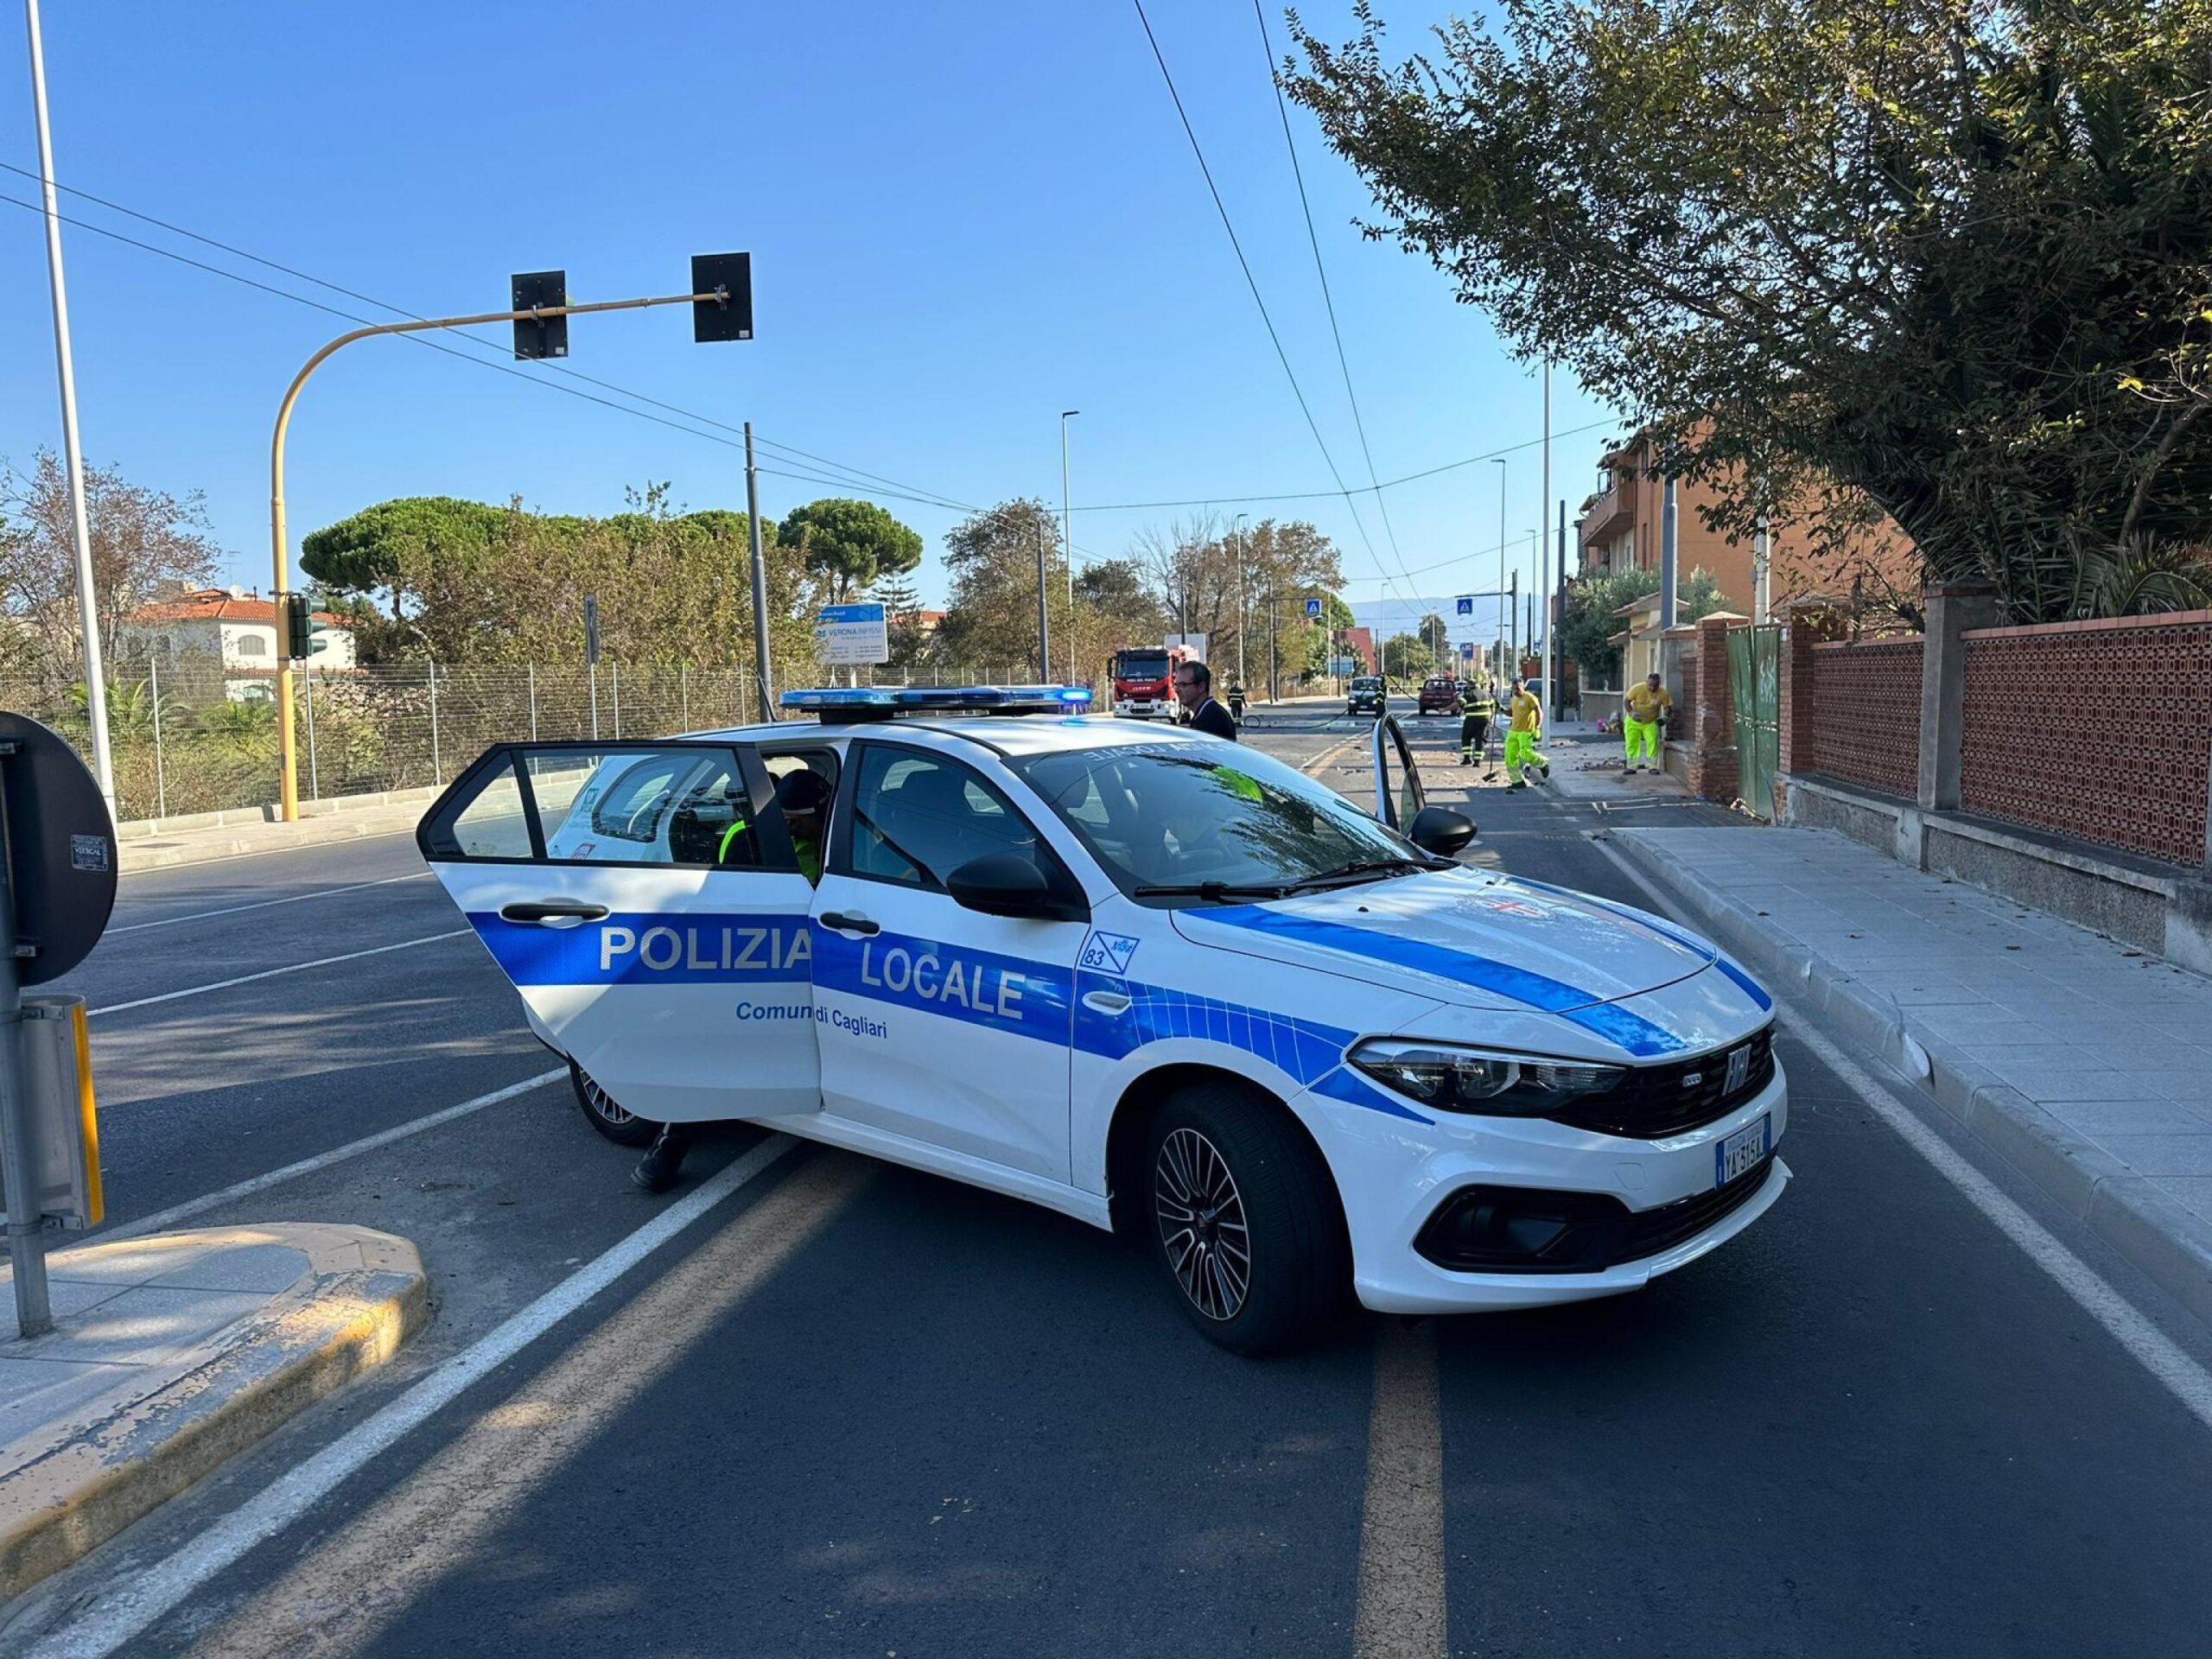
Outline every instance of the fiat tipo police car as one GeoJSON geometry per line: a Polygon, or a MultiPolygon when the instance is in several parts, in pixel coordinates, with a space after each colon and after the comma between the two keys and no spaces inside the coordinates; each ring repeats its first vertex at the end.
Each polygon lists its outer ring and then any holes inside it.
{"type": "Polygon", "coordinates": [[[569,1061],[580,1103],[602,1134],[638,1145],[664,1122],[741,1118],[976,1184],[1147,1239],[1185,1315],[1213,1340],[1243,1352],[1288,1346],[1325,1325],[1349,1293],[1374,1310],[1440,1313],[1534,1306],[1630,1291],[1715,1249],[1770,1208],[1790,1176],[1776,1149],[1788,1116],[1768,994],[1711,944],[1645,913],[1582,893],[1452,861],[1474,826],[1429,804],[1395,721],[1376,724],[1374,815],[1279,760],[1220,740],[1087,715],[1080,688],[793,691],[783,704],[807,719],[648,741],[512,744],[490,750],[432,807],[418,830],[422,851],[524,1001],[533,1032],[569,1061]],[[820,844],[794,836],[778,805],[796,780],[827,808],[820,844]]]}

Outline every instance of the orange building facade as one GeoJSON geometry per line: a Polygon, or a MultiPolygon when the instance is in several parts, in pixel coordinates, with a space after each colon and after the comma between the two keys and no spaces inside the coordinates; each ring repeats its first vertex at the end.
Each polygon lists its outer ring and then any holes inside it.
{"type": "MultiPolygon", "coordinates": [[[[1640,433],[1601,457],[1604,486],[1584,502],[1577,524],[1580,573],[1585,577],[1661,567],[1665,480],[1650,474],[1654,458],[1649,441],[1640,433]]],[[[1850,585],[1849,567],[1862,566],[1878,572],[1902,590],[1917,590],[1918,568],[1911,542],[1887,518],[1859,536],[1859,547],[1847,558],[1826,555],[1827,569],[1819,569],[1808,538],[1802,529],[1786,524],[1771,535],[1769,609],[1777,615],[1792,599],[1819,594],[1840,601],[1850,585]]],[[[1677,569],[1683,577],[1700,567],[1713,574],[1725,609],[1755,614],[1754,547],[1749,539],[1737,540],[1709,529],[1702,510],[1716,505],[1717,495],[1707,486],[1684,481],[1676,486],[1677,569]]]]}

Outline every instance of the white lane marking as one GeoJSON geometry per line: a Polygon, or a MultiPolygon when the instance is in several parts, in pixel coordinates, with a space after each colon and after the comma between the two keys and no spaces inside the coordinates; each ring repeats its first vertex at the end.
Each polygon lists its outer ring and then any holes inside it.
{"type": "MultiPolygon", "coordinates": [[[[1845,1082],[1861,1101],[1941,1174],[2206,1427],[2212,1427],[2212,1376],[2082,1260],[1954,1148],[1892,1090],[1777,999],[1777,1013],[1781,1024],[1845,1082]]],[[[1603,841],[1591,841],[1650,901],[1686,927],[1697,928],[1675,903],[1603,841]]]]}
{"type": "Polygon", "coordinates": [[[475,1568],[534,1500],[606,1436],[609,1425],[631,1423],[664,1376],[734,1324],[744,1304],[843,1212],[869,1177],[867,1161],[831,1156],[812,1159],[676,1259],[657,1263],[646,1283],[525,1370],[505,1398],[456,1412],[429,1433],[438,1442],[405,1478],[372,1502],[352,1503],[325,1529],[321,1510],[299,1529],[318,1533],[293,1552],[289,1537],[276,1546],[295,1559],[253,1583],[226,1624],[213,1630],[194,1617],[195,1652],[233,1659],[345,1659],[390,1646],[390,1630],[437,1586],[475,1568]]]}
{"type": "Polygon", "coordinates": [[[103,937],[171,925],[359,891],[398,882],[428,880],[431,873],[426,870],[371,881],[356,883],[279,898],[226,906],[157,920],[108,928],[103,937]]]}
{"type": "Polygon", "coordinates": [[[1357,741],[1363,734],[1357,734],[1332,746],[1311,760],[1300,766],[1299,769],[1309,775],[1317,775],[1320,769],[1344,750],[1357,741]]]}
{"type": "Polygon", "coordinates": [[[102,1016],[216,991],[292,973],[471,935],[474,928],[461,928],[376,947],[274,968],[206,984],[188,988],[87,1011],[87,1018],[102,1016]]]}
{"type": "Polygon", "coordinates": [[[200,1586],[296,1520],[343,1481],[375,1460],[476,1381],[564,1321],[622,1275],[797,1145],[791,1137],[772,1135],[464,1350],[439,1363],[397,1398],[300,1464],[183,1547],[113,1592],[74,1612],[71,1624],[33,1649],[31,1659],[102,1659],[137,1637],[200,1586]]]}
{"type": "Polygon", "coordinates": [[[95,1235],[94,1242],[124,1239],[157,1231],[226,1204],[333,1166],[534,1090],[566,1076],[566,1067],[553,1069],[510,1085],[424,1116],[149,1215],[118,1228],[95,1235]]]}
{"type": "Polygon", "coordinates": [[[1359,1548],[1353,1659],[1442,1659],[1447,1652],[1442,1449],[1435,1321],[1385,1318],[1377,1334],[1368,1456],[1359,1548]]]}

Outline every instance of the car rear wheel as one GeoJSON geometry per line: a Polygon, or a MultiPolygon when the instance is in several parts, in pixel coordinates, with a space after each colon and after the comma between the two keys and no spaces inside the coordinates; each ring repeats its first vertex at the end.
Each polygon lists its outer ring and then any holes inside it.
{"type": "Polygon", "coordinates": [[[1344,1311],[1350,1276],[1350,1253],[1337,1194],[1318,1154],[1280,1109],[1228,1084],[1199,1084],[1179,1090],[1164,1102],[1151,1127],[1146,1166],[1146,1208],[1158,1257],[1185,1316],[1210,1340],[1240,1354],[1260,1355],[1301,1345],[1325,1333],[1344,1311]]]}
{"type": "Polygon", "coordinates": [[[648,1145],[658,1135],[662,1125],[627,1112],[594,1079],[572,1061],[569,1064],[572,1087],[581,1109],[595,1130],[610,1141],[627,1147],[648,1145]]]}

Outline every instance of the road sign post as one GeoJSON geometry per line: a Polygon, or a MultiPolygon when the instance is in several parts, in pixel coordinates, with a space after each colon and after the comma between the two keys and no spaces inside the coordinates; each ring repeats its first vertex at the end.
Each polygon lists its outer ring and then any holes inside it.
{"type": "Polygon", "coordinates": [[[587,594],[583,600],[583,613],[586,654],[589,690],[592,738],[595,741],[599,738],[599,705],[596,671],[601,652],[597,595],[587,594]]]}
{"type": "Polygon", "coordinates": [[[74,969],[98,941],[111,912],[118,873],[113,823],[92,775],[58,734],[25,716],[0,713],[0,1188],[20,1333],[28,1339],[52,1328],[42,1235],[50,1215],[86,1225],[99,1214],[96,1147],[86,1169],[86,1143],[92,1136],[88,1069],[81,1041],[81,999],[71,1020],[69,1061],[66,1070],[49,1052],[57,1036],[48,1006],[27,1011],[49,1025],[27,1043],[23,987],[48,982],[74,969]],[[51,1167],[69,1138],[76,1139],[74,1181],[65,1178],[73,1161],[66,1156],[58,1208],[51,1167]],[[27,1065],[27,1049],[35,1047],[39,1065],[27,1065]]]}
{"type": "Polygon", "coordinates": [[[851,668],[883,664],[888,660],[887,621],[885,605],[876,601],[825,606],[819,611],[814,631],[817,658],[826,666],[851,668]]]}

